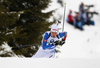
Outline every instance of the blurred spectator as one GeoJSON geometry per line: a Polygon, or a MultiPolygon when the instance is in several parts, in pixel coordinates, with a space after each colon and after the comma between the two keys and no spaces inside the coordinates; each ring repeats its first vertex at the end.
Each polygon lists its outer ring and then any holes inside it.
{"type": "Polygon", "coordinates": [[[85,14],[84,4],[83,1],[79,7],[79,17],[82,23],[82,25],[86,25],[85,24],[84,16],[85,14]]]}
{"type": "Polygon", "coordinates": [[[74,19],[74,17],[72,15],[72,10],[69,10],[69,15],[68,13],[67,21],[68,23],[73,25],[74,19]]]}
{"type": "Polygon", "coordinates": [[[81,29],[79,30],[83,30],[82,23],[80,20],[79,15],[79,13],[77,11],[76,14],[74,18],[75,19],[74,23],[73,23],[75,27],[81,29]]]}
{"type": "Polygon", "coordinates": [[[93,25],[95,24],[94,21],[91,20],[91,19],[93,16],[90,17],[89,15],[90,11],[89,13],[86,9],[84,15],[85,24],[90,25],[90,24],[93,25]]]}
{"type": "Polygon", "coordinates": [[[82,2],[79,7],[79,8],[83,15],[84,11],[84,6],[85,6],[83,2],[82,2]]]}

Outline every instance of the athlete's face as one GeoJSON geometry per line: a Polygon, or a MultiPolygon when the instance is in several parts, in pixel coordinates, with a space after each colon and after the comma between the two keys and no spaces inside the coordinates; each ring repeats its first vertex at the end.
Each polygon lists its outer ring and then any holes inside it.
{"type": "Polygon", "coordinates": [[[57,35],[57,32],[51,32],[51,35],[54,39],[57,35]]]}

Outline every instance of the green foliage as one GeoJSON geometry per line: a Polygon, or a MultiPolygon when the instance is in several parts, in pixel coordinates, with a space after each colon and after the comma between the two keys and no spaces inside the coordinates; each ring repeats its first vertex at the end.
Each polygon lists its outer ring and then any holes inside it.
{"type": "MultiPolygon", "coordinates": [[[[48,0],[3,0],[3,2],[0,2],[0,45],[4,44],[3,43],[3,42],[7,42],[7,44],[11,47],[18,46],[22,46],[30,44],[41,43],[43,33],[48,30],[50,29],[48,27],[52,24],[54,23],[52,22],[48,22],[47,19],[51,16],[53,11],[47,13],[43,13],[42,10],[46,9],[48,6],[48,4],[52,1],[48,0]]],[[[19,50],[12,50],[18,55],[23,55],[27,57],[31,57],[38,49],[39,45],[34,45],[35,49],[31,47],[29,47],[19,50]]]]}

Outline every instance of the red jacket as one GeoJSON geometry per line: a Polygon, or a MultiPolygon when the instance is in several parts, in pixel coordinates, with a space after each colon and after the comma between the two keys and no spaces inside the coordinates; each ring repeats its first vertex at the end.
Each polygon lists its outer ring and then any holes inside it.
{"type": "Polygon", "coordinates": [[[73,22],[73,17],[70,13],[68,16],[68,22],[73,22]]]}

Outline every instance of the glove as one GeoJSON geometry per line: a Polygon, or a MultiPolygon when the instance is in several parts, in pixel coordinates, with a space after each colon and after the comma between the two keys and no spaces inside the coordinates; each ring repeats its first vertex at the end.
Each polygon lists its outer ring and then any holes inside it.
{"type": "Polygon", "coordinates": [[[65,42],[65,40],[63,40],[61,41],[60,42],[61,47],[65,42]]]}
{"type": "Polygon", "coordinates": [[[56,41],[52,44],[55,46],[59,45],[59,41],[56,41]]]}

